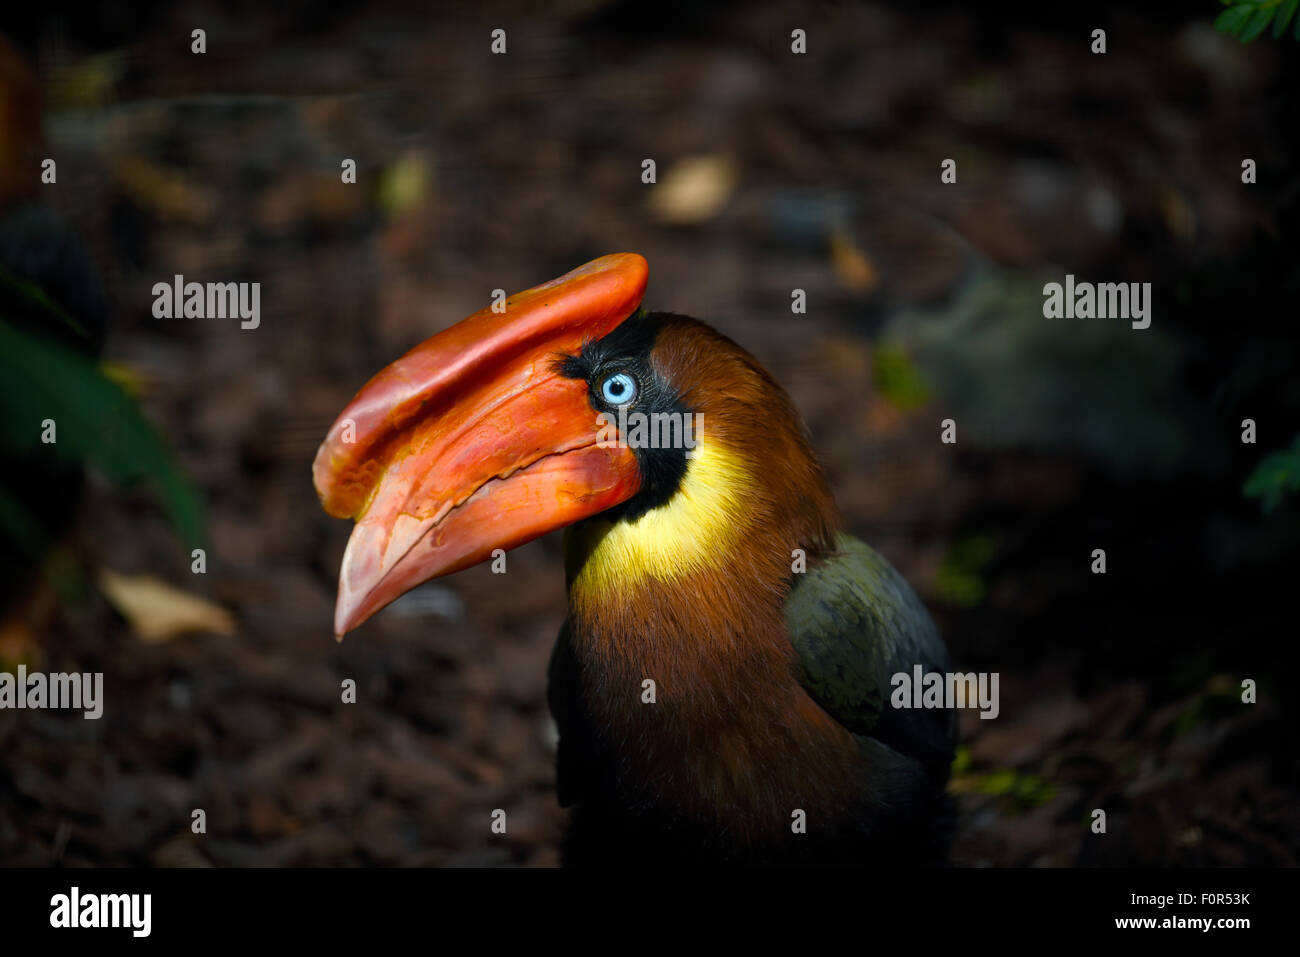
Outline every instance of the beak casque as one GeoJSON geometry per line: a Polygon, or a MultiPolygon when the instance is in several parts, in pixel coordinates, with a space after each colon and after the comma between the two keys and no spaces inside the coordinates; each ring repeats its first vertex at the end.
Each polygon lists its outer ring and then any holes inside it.
{"type": "Polygon", "coordinates": [[[599,426],[584,381],[562,377],[554,369],[557,356],[577,353],[586,342],[601,338],[635,311],[644,293],[649,267],[640,255],[625,253],[601,257],[559,278],[508,298],[504,313],[485,308],[422,343],[372,378],[341,413],[317,453],[313,468],[314,485],[328,514],[357,520],[342,561],[334,629],[339,637],[421,582],[480,563],[498,549],[507,550],[624,502],[640,489],[640,475],[633,451],[598,443],[599,426]]]}

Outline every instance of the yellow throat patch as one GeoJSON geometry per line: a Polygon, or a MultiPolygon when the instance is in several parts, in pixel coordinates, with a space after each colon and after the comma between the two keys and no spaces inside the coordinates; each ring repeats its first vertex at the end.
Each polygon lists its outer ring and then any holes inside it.
{"type": "Polygon", "coordinates": [[[678,491],[665,503],[630,522],[593,520],[566,532],[565,553],[571,581],[571,594],[581,602],[587,594],[598,600],[616,589],[647,580],[669,581],[719,566],[751,520],[736,490],[752,486],[751,467],[743,458],[718,444],[700,441],[689,460],[678,491]]]}

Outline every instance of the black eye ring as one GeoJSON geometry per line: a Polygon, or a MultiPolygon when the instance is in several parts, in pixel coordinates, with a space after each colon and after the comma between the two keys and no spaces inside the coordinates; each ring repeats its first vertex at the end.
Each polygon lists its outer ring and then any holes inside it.
{"type": "Polygon", "coordinates": [[[619,406],[628,404],[635,400],[638,390],[635,378],[626,372],[619,372],[605,378],[601,383],[598,390],[601,397],[604,401],[614,406],[619,406]]]}

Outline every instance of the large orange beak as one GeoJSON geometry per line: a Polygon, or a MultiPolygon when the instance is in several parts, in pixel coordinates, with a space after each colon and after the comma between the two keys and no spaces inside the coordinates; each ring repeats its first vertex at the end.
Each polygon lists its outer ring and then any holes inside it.
{"type": "Polygon", "coordinates": [[[576,353],[585,342],[603,337],[636,310],[644,292],[649,267],[641,256],[627,253],[604,256],[552,281],[508,298],[503,314],[485,308],[415,347],[368,382],[339,416],[317,454],[313,468],[314,484],[328,514],[357,519],[342,562],[334,628],[340,637],[417,584],[462,569],[627,500],[640,489],[640,476],[633,451],[598,443],[599,427],[584,381],[562,377],[553,369],[557,355],[576,353]]]}

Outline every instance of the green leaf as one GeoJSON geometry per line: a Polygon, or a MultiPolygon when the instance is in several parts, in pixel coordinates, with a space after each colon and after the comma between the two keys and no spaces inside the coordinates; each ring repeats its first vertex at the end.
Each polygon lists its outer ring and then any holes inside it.
{"type": "MultiPolygon", "coordinates": [[[[105,376],[93,361],[38,336],[30,335],[0,320],[0,449],[24,452],[44,450],[62,460],[94,468],[118,486],[145,481],[160,498],[177,533],[192,548],[208,541],[202,501],[174,462],[168,449],[127,392],[105,376]],[[42,422],[47,418],[55,423],[56,442],[41,444],[42,422]]],[[[11,513],[2,524],[12,527],[14,518],[11,513]]]]}
{"type": "Polygon", "coordinates": [[[1273,452],[1262,459],[1243,485],[1243,493],[1246,497],[1260,499],[1263,512],[1269,515],[1279,506],[1287,494],[1300,491],[1300,436],[1297,436],[1289,448],[1273,452]]]}
{"type": "Polygon", "coordinates": [[[954,758],[951,768],[951,773],[955,776],[965,773],[972,765],[972,755],[969,746],[959,745],[954,749],[954,758]]]}
{"type": "Polygon", "coordinates": [[[902,347],[892,344],[879,344],[872,353],[873,369],[877,385],[884,397],[899,409],[910,410],[922,405],[928,400],[931,390],[923,374],[902,347]]]}
{"type": "Polygon", "coordinates": [[[1024,810],[1045,804],[1055,796],[1057,788],[1054,784],[1036,775],[1018,772],[1012,769],[1001,769],[989,773],[976,781],[974,789],[979,793],[999,797],[1009,797],[1024,810]]]}
{"type": "Polygon", "coordinates": [[[56,303],[37,285],[14,275],[0,266],[0,286],[6,287],[28,302],[42,310],[53,319],[63,324],[84,342],[89,343],[91,338],[83,325],[64,310],[56,303]]]}
{"type": "MultiPolygon", "coordinates": [[[[1285,32],[1287,26],[1300,4],[1300,0],[1284,0],[1278,12],[1273,28],[1272,34],[1275,39],[1281,37],[1285,32]]],[[[1300,21],[1297,21],[1297,26],[1300,27],[1300,21]]]]}
{"type": "Polygon", "coordinates": [[[934,582],[935,593],[945,602],[965,608],[974,608],[981,604],[987,592],[987,587],[982,576],[983,567],[996,555],[997,543],[993,537],[985,535],[976,535],[953,543],[942,561],[934,582]]]}
{"type": "Polygon", "coordinates": [[[1253,7],[1242,4],[1230,7],[1220,13],[1214,22],[1214,28],[1221,32],[1235,36],[1240,34],[1254,13],[1253,7]]]}
{"type": "Polygon", "coordinates": [[[1241,42],[1246,43],[1252,42],[1268,27],[1274,16],[1275,9],[1268,6],[1262,6],[1257,8],[1241,34],[1241,42]]]}

